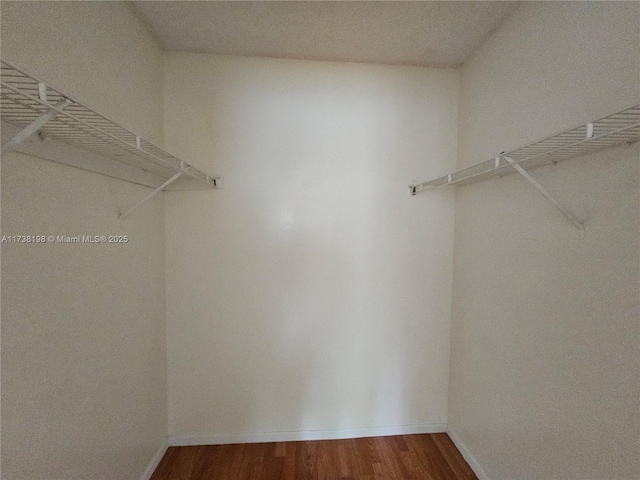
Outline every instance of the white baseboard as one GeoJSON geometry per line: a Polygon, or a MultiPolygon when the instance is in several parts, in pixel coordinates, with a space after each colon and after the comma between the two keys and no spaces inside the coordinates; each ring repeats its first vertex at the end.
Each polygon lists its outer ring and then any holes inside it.
{"type": "Polygon", "coordinates": [[[290,431],[251,433],[223,434],[186,435],[169,435],[168,442],[170,446],[211,445],[242,443],[251,443],[320,440],[355,438],[397,435],[436,433],[445,432],[447,424],[441,423],[428,424],[370,427],[347,429],[290,431]]]}
{"type": "Polygon", "coordinates": [[[148,465],[146,469],[141,478],[141,480],[149,480],[160,462],[169,446],[169,445],[165,438],[162,446],[158,450],[148,465]]]}
{"type": "Polygon", "coordinates": [[[471,453],[464,443],[460,439],[454,432],[450,427],[446,427],[446,432],[449,436],[454,444],[467,462],[478,478],[480,480],[490,480],[489,478],[479,463],[471,453]]]}

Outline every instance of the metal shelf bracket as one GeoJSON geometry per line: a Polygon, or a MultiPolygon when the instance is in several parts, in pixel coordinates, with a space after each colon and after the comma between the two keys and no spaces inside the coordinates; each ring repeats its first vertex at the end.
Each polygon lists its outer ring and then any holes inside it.
{"type": "Polygon", "coordinates": [[[184,171],[180,171],[173,176],[161,185],[155,189],[138,202],[121,214],[119,215],[118,219],[124,219],[134,211],[145,203],[157,194],[163,190],[180,177],[186,173],[184,171]]]}
{"type": "Polygon", "coordinates": [[[584,224],[571,212],[567,208],[563,206],[548,192],[523,168],[519,165],[510,157],[503,157],[513,168],[531,184],[557,209],[572,223],[575,228],[584,233],[584,224]]]}

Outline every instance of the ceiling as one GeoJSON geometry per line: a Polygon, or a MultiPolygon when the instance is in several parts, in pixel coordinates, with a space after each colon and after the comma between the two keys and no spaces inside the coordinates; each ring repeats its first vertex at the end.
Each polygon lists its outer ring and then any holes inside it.
{"type": "Polygon", "coordinates": [[[257,2],[215,1],[136,1],[130,3],[134,11],[148,27],[164,50],[254,56],[443,67],[456,67],[463,63],[482,42],[517,6],[516,2],[487,1],[421,2],[336,2],[330,1],[296,2],[263,1],[257,2]]]}

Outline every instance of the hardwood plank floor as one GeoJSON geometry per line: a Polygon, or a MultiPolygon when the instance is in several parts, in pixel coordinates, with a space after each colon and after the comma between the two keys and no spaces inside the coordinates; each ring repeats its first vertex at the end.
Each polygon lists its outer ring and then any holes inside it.
{"type": "Polygon", "coordinates": [[[150,480],[478,480],[475,475],[445,432],[437,434],[408,435],[337,440],[175,447],[169,447],[150,480]]]}

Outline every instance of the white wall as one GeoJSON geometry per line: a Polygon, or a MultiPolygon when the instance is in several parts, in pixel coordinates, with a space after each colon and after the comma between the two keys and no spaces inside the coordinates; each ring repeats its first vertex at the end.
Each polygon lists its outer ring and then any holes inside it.
{"type": "MultiPolygon", "coordinates": [[[[587,222],[584,240],[523,178],[512,176],[458,189],[456,203],[454,285],[449,402],[449,425],[490,479],[640,479],[638,448],[640,426],[638,405],[640,374],[638,365],[639,323],[640,241],[639,148],[636,144],[538,169],[532,173],[550,192],[587,222]]],[[[491,157],[495,154],[640,103],[640,3],[532,3],[521,6],[463,67],[460,105],[459,168],[491,157]]]]}
{"type": "MultiPolygon", "coordinates": [[[[534,3],[521,6],[462,69],[458,128],[458,71],[176,54],[165,55],[165,120],[163,125],[162,56],[124,3],[2,2],[2,55],[150,139],[166,141],[168,148],[206,171],[226,175],[225,191],[173,193],[166,202],[166,293],[169,348],[169,431],[175,442],[247,440],[262,432],[281,438],[438,429],[447,421],[449,319],[452,315],[449,424],[490,478],[635,478],[640,474],[637,457],[639,224],[638,147],[622,148],[537,170],[535,176],[588,223],[582,241],[554,210],[519,178],[509,177],[457,190],[455,257],[453,261],[453,193],[428,191],[410,199],[406,184],[451,171],[457,156],[460,167],[639,102],[638,3],[534,3]]],[[[2,245],[2,456],[5,478],[138,478],[166,434],[164,311],[164,204],[152,202],[125,223],[115,221],[115,210],[139,198],[144,188],[16,154],[2,160],[2,233],[129,234],[129,246],[2,245]]]]}
{"type": "Polygon", "coordinates": [[[408,197],[408,182],[450,171],[456,159],[457,71],[185,54],[165,55],[165,138],[168,147],[205,171],[225,174],[226,190],[206,193],[179,192],[167,197],[167,280],[169,375],[169,431],[174,443],[352,435],[401,429],[442,429],[446,419],[453,226],[453,195],[408,197]]]}
{"type": "MultiPolygon", "coordinates": [[[[167,427],[164,256],[164,205],[161,200],[148,204],[125,221],[117,221],[117,211],[137,201],[148,192],[146,188],[16,153],[2,158],[2,235],[128,235],[131,242],[125,245],[2,245],[2,466],[4,479],[138,479],[163,443],[167,427]]],[[[160,52],[125,3],[2,2],[2,57],[35,74],[150,139],[162,140],[162,61],[160,52]]]]}

